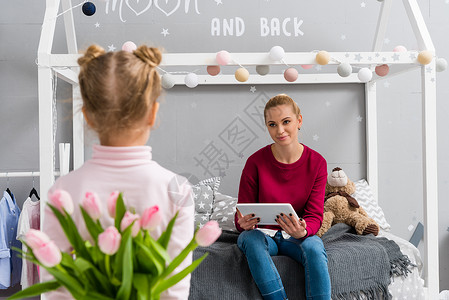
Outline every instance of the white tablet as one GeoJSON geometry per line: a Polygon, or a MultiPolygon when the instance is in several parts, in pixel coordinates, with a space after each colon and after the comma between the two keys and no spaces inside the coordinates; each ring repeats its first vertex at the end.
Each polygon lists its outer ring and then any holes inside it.
{"type": "Polygon", "coordinates": [[[288,216],[290,213],[298,219],[297,215],[291,204],[287,203],[238,203],[237,207],[243,216],[250,214],[255,214],[255,218],[260,218],[260,222],[257,224],[264,225],[279,225],[275,220],[277,215],[279,215],[282,213],[288,216]]]}

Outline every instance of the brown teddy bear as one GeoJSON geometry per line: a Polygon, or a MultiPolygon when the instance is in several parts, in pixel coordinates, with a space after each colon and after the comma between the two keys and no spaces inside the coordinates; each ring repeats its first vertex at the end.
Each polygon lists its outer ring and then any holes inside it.
{"type": "Polygon", "coordinates": [[[378,224],[371,218],[367,214],[354,198],[349,196],[355,192],[355,184],[349,179],[341,168],[338,167],[333,169],[328,178],[328,181],[326,185],[326,193],[324,207],[324,212],[322,225],[316,235],[320,237],[333,225],[337,223],[345,223],[355,228],[357,234],[362,235],[373,234],[377,236],[379,229],[378,224]]]}

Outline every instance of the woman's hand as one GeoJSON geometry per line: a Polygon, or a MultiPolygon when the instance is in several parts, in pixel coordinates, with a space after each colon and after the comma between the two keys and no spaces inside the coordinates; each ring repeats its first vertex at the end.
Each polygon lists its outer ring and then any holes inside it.
{"type": "Polygon", "coordinates": [[[254,214],[250,214],[243,216],[241,212],[237,209],[236,208],[237,213],[238,221],[239,226],[246,231],[246,230],[250,230],[254,229],[258,222],[259,223],[260,222],[260,218],[255,218],[255,216],[254,214]]]}
{"type": "Polygon", "coordinates": [[[299,239],[305,237],[307,234],[306,226],[307,227],[305,220],[301,218],[299,220],[294,216],[291,214],[287,215],[282,213],[276,217],[276,221],[284,231],[294,238],[299,239]]]}

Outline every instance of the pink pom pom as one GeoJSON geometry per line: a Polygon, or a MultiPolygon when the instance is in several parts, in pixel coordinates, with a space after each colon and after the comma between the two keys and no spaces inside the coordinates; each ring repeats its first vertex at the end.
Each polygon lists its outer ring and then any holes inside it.
{"type": "Polygon", "coordinates": [[[312,67],[315,65],[311,64],[306,64],[308,65],[301,65],[302,68],[307,70],[308,69],[314,68],[312,67]]]}
{"type": "Polygon", "coordinates": [[[128,52],[132,53],[133,51],[137,49],[137,47],[135,43],[131,41],[128,41],[124,43],[122,47],[122,50],[128,52]]]}
{"type": "Polygon", "coordinates": [[[297,80],[298,76],[298,71],[294,68],[288,68],[288,69],[284,71],[284,78],[289,82],[293,82],[297,80]]]}
{"type": "Polygon", "coordinates": [[[220,66],[212,65],[211,66],[207,66],[207,73],[212,76],[215,76],[219,74],[220,72],[220,66]]]}
{"type": "Polygon", "coordinates": [[[216,54],[216,60],[218,64],[224,66],[230,63],[231,59],[229,52],[222,50],[216,54]]]}
{"type": "Polygon", "coordinates": [[[407,50],[404,46],[400,45],[396,46],[393,50],[393,52],[406,52],[407,50]]]}
{"type": "Polygon", "coordinates": [[[389,72],[389,66],[387,64],[383,64],[383,65],[376,66],[375,71],[375,72],[377,75],[382,77],[387,75],[389,72]]]}

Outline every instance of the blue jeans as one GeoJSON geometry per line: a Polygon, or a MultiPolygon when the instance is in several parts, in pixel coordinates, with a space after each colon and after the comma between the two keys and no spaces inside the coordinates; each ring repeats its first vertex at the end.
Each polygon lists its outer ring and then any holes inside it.
{"type": "Polygon", "coordinates": [[[270,256],[283,255],[288,256],[300,263],[304,266],[305,274],[305,283],[306,295],[308,300],[327,300],[331,299],[331,287],[327,264],[328,262],[326,253],[321,239],[317,236],[311,236],[303,240],[299,240],[292,237],[285,240],[279,230],[273,238],[256,229],[242,232],[239,237],[237,242],[238,246],[246,256],[251,273],[256,284],[264,299],[272,300],[276,299],[288,299],[279,274],[270,256]]]}

